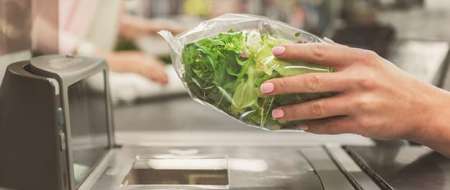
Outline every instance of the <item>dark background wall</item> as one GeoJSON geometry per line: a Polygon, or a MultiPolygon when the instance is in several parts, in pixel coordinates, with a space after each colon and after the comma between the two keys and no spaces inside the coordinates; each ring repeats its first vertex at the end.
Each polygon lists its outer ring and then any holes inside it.
{"type": "MultiPolygon", "coordinates": [[[[3,78],[4,70],[6,69],[7,65],[14,62],[31,58],[33,52],[44,51],[47,49],[51,49],[54,51],[58,49],[58,4],[59,0],[0,0],[0,83],[3,78]]],[[[55,53],[57,52],[46,51],[46,53],[55,53]]]]}

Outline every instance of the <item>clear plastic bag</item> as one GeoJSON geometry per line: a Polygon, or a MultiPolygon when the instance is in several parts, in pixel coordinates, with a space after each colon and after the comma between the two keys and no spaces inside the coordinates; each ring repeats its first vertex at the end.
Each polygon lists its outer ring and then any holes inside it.
{"type": "Polygon", "coordinates": [[[271,114],[272,109],[284,105],[299,103],[328,95],[327,93],[313,94],[294,94],[275,96],[262,96],[259,90],[260,86],[264,81],[274,78],[290,76],[315,72],[333,72],[332,68],[306,63],[300,61],[292,62],[275,58],[272,54],[272,48],[281,44],[323,42],[320,38],[296,28],[292,27],[281,22],[258,16],[239,14],[227,14],[202,22],[196,27],[175,37],[169,31],[163,31],[159,33],[168,43],[172,50],[171,58],[178,75],[194,100],[203,104],[210,105],[214,108],[250,126],[271,130],[289,129],[298,125],[303,121],[283,122],[272,119],[271,114]]]}

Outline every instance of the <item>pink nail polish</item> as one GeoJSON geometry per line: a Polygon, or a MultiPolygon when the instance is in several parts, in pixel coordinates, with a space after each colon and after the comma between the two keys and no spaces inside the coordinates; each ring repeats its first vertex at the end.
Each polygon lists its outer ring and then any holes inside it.
{"type": "Polygon", "coordinates": [[[281,109],[276,109],[272,110],[272,116],[274,119],[278,119],[284,117],[284,111],[281,109]]]}
{"type": "Polygon", "coordinates": [[[276,46],[278,47],[274,47],[272,50],[273,55],[280,55],[284,53],[285,51],[285,47],[281,46],[276,46]]]}
{"type": "Polygon", "coordinates": [[[260,91],[265,94],[273,92],[274,88],[274,87],[273,83],[263,83],[260,88],[260,91]]]}

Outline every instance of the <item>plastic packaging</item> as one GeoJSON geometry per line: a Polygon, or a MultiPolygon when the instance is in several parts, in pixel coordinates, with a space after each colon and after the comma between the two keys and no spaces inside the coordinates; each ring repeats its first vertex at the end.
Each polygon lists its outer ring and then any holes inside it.
{"type": "Polygon", "coordinates": [[[210,105],[214,108],[250,126],[271,130],[284,129],[290,129],[300,124],[303,121],[283,122],[272,119],[271,110],[280,106],[298,103],[329,95],[327,93],[315,94],[294,94],[274,96],[263,96],[259,90],[260,86],[264,81],[274,78],[283,77],[315,72],[333,72],[332,68],[306,63],[299,61],[291,62],[275,58],[272,54],[272,48],[281,44],[298,43],[323,42],[320,38],[281,22],[258,16],[238,14],[227,14],[202,22],[196,27],[175,37],[169,31],[161,31],[160,35],[167,41],[172,50],[171,58],[178,75],[194,100],[205,105],[210,105]]]}

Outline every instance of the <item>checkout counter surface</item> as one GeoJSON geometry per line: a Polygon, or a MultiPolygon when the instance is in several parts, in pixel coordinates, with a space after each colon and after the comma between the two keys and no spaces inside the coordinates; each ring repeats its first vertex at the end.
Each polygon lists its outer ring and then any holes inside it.
{"type": "MultiPolygon", "coordinates": [[[[171,186],[161,186],[155,185],[142,187],[142,189],[215,189],[264,190],[269,189],[274,190],[309,189],[313,190],[328,189],[353,189],[351,184],[335,164],[322,147],[212,147],[191,147],[187,148],[169,147],[150,147],[129,146],[123,147],[120,151],[114,152],[110,162],[110,166],[92,187],[92,189],[119,189],[125,177],[129,172],[136,157],[152,157],[157,158],[166,155],[174,155],[178,158],[182,158],[186,156],[205,155],[223,155],[227,162],[227,172],[224,173],[225,177],[226,186],[221,188],[207,186],[202,188],[185,186],[181,187],[171,186]]],[[[217,173],[213,174],[189,174],[182,178],[186,178],[188,183],[199,183],[204,182],[214,184],[219,183],[217,173]]],[[[180,166],[178,161],[176,159],[166,162],[159,160],[150,160],[143,164],[157,169],[157,168],[172,167],[180,166]]],[[[181,167],[196,167],[193,163],[184,161],[181,167]]],[[[214,167],[210,161],[205,161],[201,168],[214,167]]],[[[160,180],[161,175],[154,175],[148,176],[154,180],[160,180]]],[[[177,178],[171,176],[171,183],[177,184],[177,178]]],[[[140,189],[132,185],[125,189],[140,189]]],[[[144,178],[142,176],[131,179],[135,181],[144,178]]]]}
{"type": "Polygon", "coordinates": [[[209,108],[201,105],[195,102],[186,96],[168,100],[157,100],[145,103],[143,102],[135,105],[119,106],[114,110],[117,142],[121,144],[126,144],[158,146],[268,146],[287,146],[312,145],[335,144],[360,145],[372,145],[373,143],[371,139],[355,135],[316,135],[300,132],[271,132],[247,126],[220,113],[213,111],[209,108]]]}
{"type": "Polygon", "coordinates": [[[346,148],[352,157],[365,169],[367,173],[371,173],[373,179],[383,181],[388,184],[390,188],[401,190],[445,190],[450,189],[450,160],[439,154],[427,148],[419,146],[405,146],[389,144],[387,145],[381,145],[374,147],[358,147],[352,146],[346,148]]]}
{"type": "Polygon", "coordinates": [[[131,106],[120,106],[115,109],[115,122],[117,130],[116,136],[118,143],[128,145],[139,145],[152,146],[150,152],[157,153],[167,153],[174,149],[194,149],[204,153],[217,153],[235,156],[252,156],[252,158],[266,158],[273,154],[278,159],[273,162],[279,162],[281,167],[295,163],[299,164],[298,171],[309,168],[301,165],[302,161],[300,155],[301,149],[305,147],[324,145],[329,145],[333,146],[346,145],[344,149],[349,153],[359,166],[369,174],[373,180],[385,185],[385,189],[403,189],[407,190],[422,189],[439,190],[450,189],[450,160],[447,159],[425,147],[405,145],[407,143],[385,143],[381,146],[372,146],[376,143],[369,139],[354,135],[321,136],[298,132],[298,133],[269,132],[247,127],[218,113],[213,112],[185,97],[170,100],[144,103],[131,106]]]}

